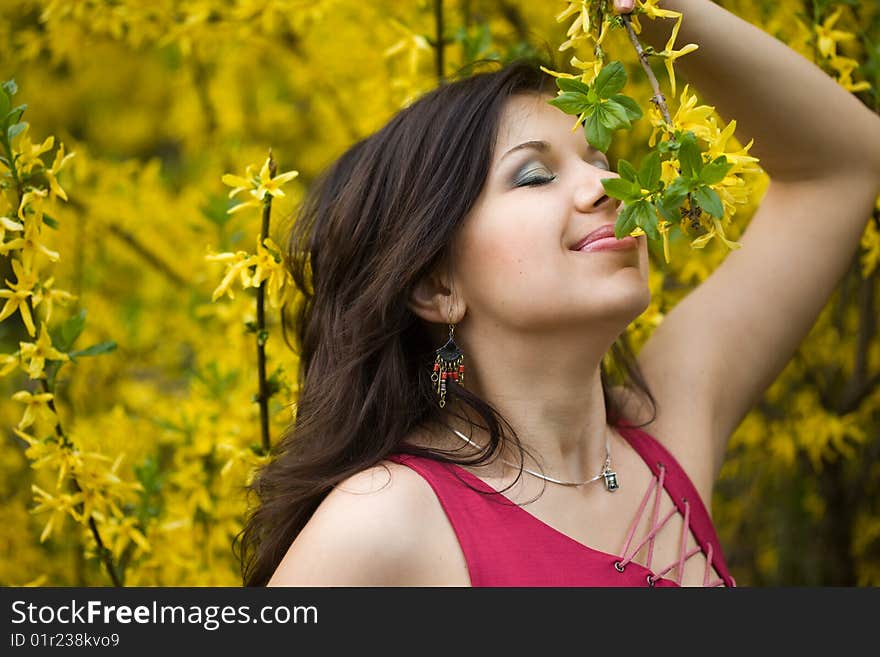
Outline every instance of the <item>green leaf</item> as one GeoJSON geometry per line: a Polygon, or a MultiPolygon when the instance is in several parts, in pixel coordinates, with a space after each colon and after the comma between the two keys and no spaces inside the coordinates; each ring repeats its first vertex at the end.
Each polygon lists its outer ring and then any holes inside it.
{"type": "MultiPolygon", "coordinates": [[[[7,106],[5,117],[7,119],[13,116],[14,113],[19,113],[19,117],[27,108],[27,104],[21,104],[11,109],[7,106]]],[[[2,109],[0,109],[0,115],[2,115],[2,109]]],[[[17,117],[15,120],[18,121],[17,117]]]]}
{"type": "Polygon", "coordinates": [[[567,92],[573,92],[587,95],[590,91],[590,87],[580,80],[568,78],[557,78],[556,83],[560,90],[567,92]]]}
{"type": "Polygon", "coordinates": [[[112,352],[117,348],[117,343],[114,341],[107,341],[95,344],[87,348],[69,353],[69,356],[74,359],[78,357],[93,356],[99,355],[112,352]]]}
{"type": "Polygon", "coordinates": [[[657,147],[658,151],[663,154],[673,152],[677,152],[680,147],[680,143],[676,141],[669,140],[665,140],[660,142],[657,147]]]}
{"type": "Polygon", "coordinates": [[[597,111],[587,116],[585,122],[585,132],[589,144],[595,148],[604,152],[608,150],[611,140],[611,130],[601,123],[597,115],[597,111]]]}
{"type": "Polygon", "coordinates": [[[682,175],[690,178],[697,178],[703,166],[701,155],[695,139],[690,132],[682,140],[679,150],[678,158],[681,166],[681,171],[682,175]]]}
{"type": "Polygon", "coordinates": [[[675,203],[670,202],[664,197],[654,203],[656,210],[668,221],[673,224],[677,223],[681,218],[681,214],[679,209],[681,206],[681,202],[675,203]]]}
{"type": "Polygon", "coordinates": [[[621,200],[627,203],[632,203],[640,199],[640,189],[637,184],[626,180],[622,178],[605,178],[600,181],[608,195],[621,200]]]}
{"type": "Polygon", "coordinates": [[[712,216],[719,219],[723,216],[723,203],[718,195],[714,190],[707,186],[700,186],[692,193],[700,207],[712,216]]]}
{"type": "Polygon", "coordinates": [[[602,104],[602,107],[606,116],[612,118],[614,122],[609,126],[612,130],[631,127],[631,123],[628,114],[623,106],[610,99],[602,104]]]}
{"type": "Polygon", "coordinates": [[[11,97],[4,91],[0,92],[0,116],[7,117],[10,110],[11,104],[11,97]]]}
{"type": "Polygon", "coordinates": [[[618,61],[613,61],[602,68],[593,84],[593,87],[600,98],[607,99],[621,91],[625,85],[627,80],[627,76],[623,65],[618,61]]]}
{"type": "Polygon", "coordinates": [[[726,175],[728,171],[732,168],[733,164],[728,162],[726,156],[721,155],[709,164],[704,166],[700,174],[700,180],[707,184],[716,184],[722,181],[726,175]]]}
{"type": "Polygon", "coordinates": [[[13,78],[9,80],[4,82],[0,86],[10,97],[15,95],[18,90],[17,84],[15,82],[13,78]]]}
{"type": "Polygon", "coordinates": [[[641,108],[635,100],[623,94],[615,94],[608,99],[619,104],[624,107],[631,121],[634,121],[642,118],[643,114],[641,108]]]}
{"type": "Polygon", "coordinates": [[[638,179],[642,187],[650,191],[655,191],[661,178],[661,166],[660,153],[653,151],[642,160],[638,175],[638,179]]]}
{"type": "Polygon", "coordinates": [[[574,92],[566,92],[554,98],[548,102],[568,114],[577,115],[589,109],[590,105],[586,97],[582,94],[574,92]]]}
{"type": "Polygon", "coordinates": [[[57,349],[64,352],[68,352],[71,348],[84,329],[86,321],[86,309],[81,309],[78,313],[70,317],[60,324],[51,334],[53,343],[57,349]]]}
{"type": "Polygon", "coordinates": [[[683,202],[690,190],[690,181],[683,176],[679,176],[668,186],[664,192],[664,198],[669,200],[669,202],[679,205],[683,202]]]}
{"type": "Polygon", "coordinates": [[[665,189],[660,199],[656,204],[657,209],[666,220],[672,223],[677,223],[681,218],[680,209],[689,191],[689,186],[688,181],[684,178],[679,176],[665,189]]]}
{"type": "Polygon", "coordinates": [[[16,137],[19,134],[24,131],[28,124],[27,122],[20,122],[10,126],[7,131],[8,140],[10,141],[16,137]]]}
{"type": "Polygon", "coordinates": [[[44,223],[48,226],[53,229],[58,229],[59,225],[58,221],[52,217],[44,213],[42,219],[44,223]]]}
{"type": "Polygon", "coordinates": [[[626,180],[633,182],[637,182],[637,172],[631,163],[624,159],[620,159],[617,166],[619,175],[626,180]]]}
{"type": "Polygon", "coordinates": [[[647,201],[643,200],[636,203],[632,206],[636,224],[643,229],[650,239],[656,240],[660,238],[656,223],[656,218],[652,204],[647,201]]]}
{"type": "Polygon", "coordinates": [[[631,233],[636,226],[635,204],[630,205],[626,205],[619,215],[615,225],[615,235],[618,239],[622,239],[631,233]]]}

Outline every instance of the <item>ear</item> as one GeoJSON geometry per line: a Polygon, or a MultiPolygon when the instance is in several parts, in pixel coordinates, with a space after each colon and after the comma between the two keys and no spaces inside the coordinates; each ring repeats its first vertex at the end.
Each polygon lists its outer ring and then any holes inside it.
{"type": "Polygon", "coordinates": [[[435,271],[425,276],[415,285],[410,294],[408,305],[417,316],[429,322],[442,324],[451,323],[458,323],[464,315],[465,305],[459,294],[455,294],[454,287],[450,278],[435,271]]]}

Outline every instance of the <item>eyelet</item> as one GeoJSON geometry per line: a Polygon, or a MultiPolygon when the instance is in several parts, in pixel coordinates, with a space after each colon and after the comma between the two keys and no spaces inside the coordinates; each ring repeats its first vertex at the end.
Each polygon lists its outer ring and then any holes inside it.
{"type": "Polygon", "coordinates": [[[648,574],[646,579],[649,587],[654,588],[655,586],[655,581],[652,575],[648,574]]]}
{"type": "Polygon", "coordinates": [[[625,570],[625,566],[620,563],[619,561],[615,561],[614,564],[615,569],[622,574],[625,570]]]}

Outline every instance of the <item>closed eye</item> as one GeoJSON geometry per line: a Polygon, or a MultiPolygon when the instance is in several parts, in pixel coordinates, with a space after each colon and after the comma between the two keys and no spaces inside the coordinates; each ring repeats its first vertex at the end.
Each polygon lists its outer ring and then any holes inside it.
{"type": "Polygon", "coordinates": [[[550,183],[551,182],[556,179],[557,175],[552,175],[548,176],[529,176],[517,181],[515,187],[530,186],[538,186],[550,183]]]}

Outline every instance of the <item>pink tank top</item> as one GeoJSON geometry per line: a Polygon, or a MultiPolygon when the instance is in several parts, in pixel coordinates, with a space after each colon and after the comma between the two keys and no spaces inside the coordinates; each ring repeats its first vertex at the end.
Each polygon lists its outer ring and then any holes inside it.
{"type": "Polygon", "coordinates": [[[463,468],[424,457],[404,454],[393,454],[387,459],[414,469],[431,485],[455,532],[466,560],[472,587],[678,586],[679,582],[665,576],[677,567],[676,573],[683,573],[685,561],[702,550],[707,562],[703,585],[708,586],[735,586],[735,581],[729,574],[712,521],[694,485],[671,453],[651,435],[635,427],[624,425],[618,430],[650,468],[654,477],[640,504],[620,556],[589,548],[540,520],[521,507],[503,498],[487,484],[463,468]],[[652,568],[651,559],[654,538],[676,512],[682,515],[698,546],[686,552],[683,548],[676,562],[652,568]],[[633,535],[645,511],[652,512],[652,530],[643,538],[633,535]],[[668,493],[675,505],[663,518],[658,513],[662,489],[668,493]],[[647,562],[644,566],[631,560],[646,544],[649,545],[647,562]],[[708,564],[713,566],[720,579],[715,578],[708,564]]]}

